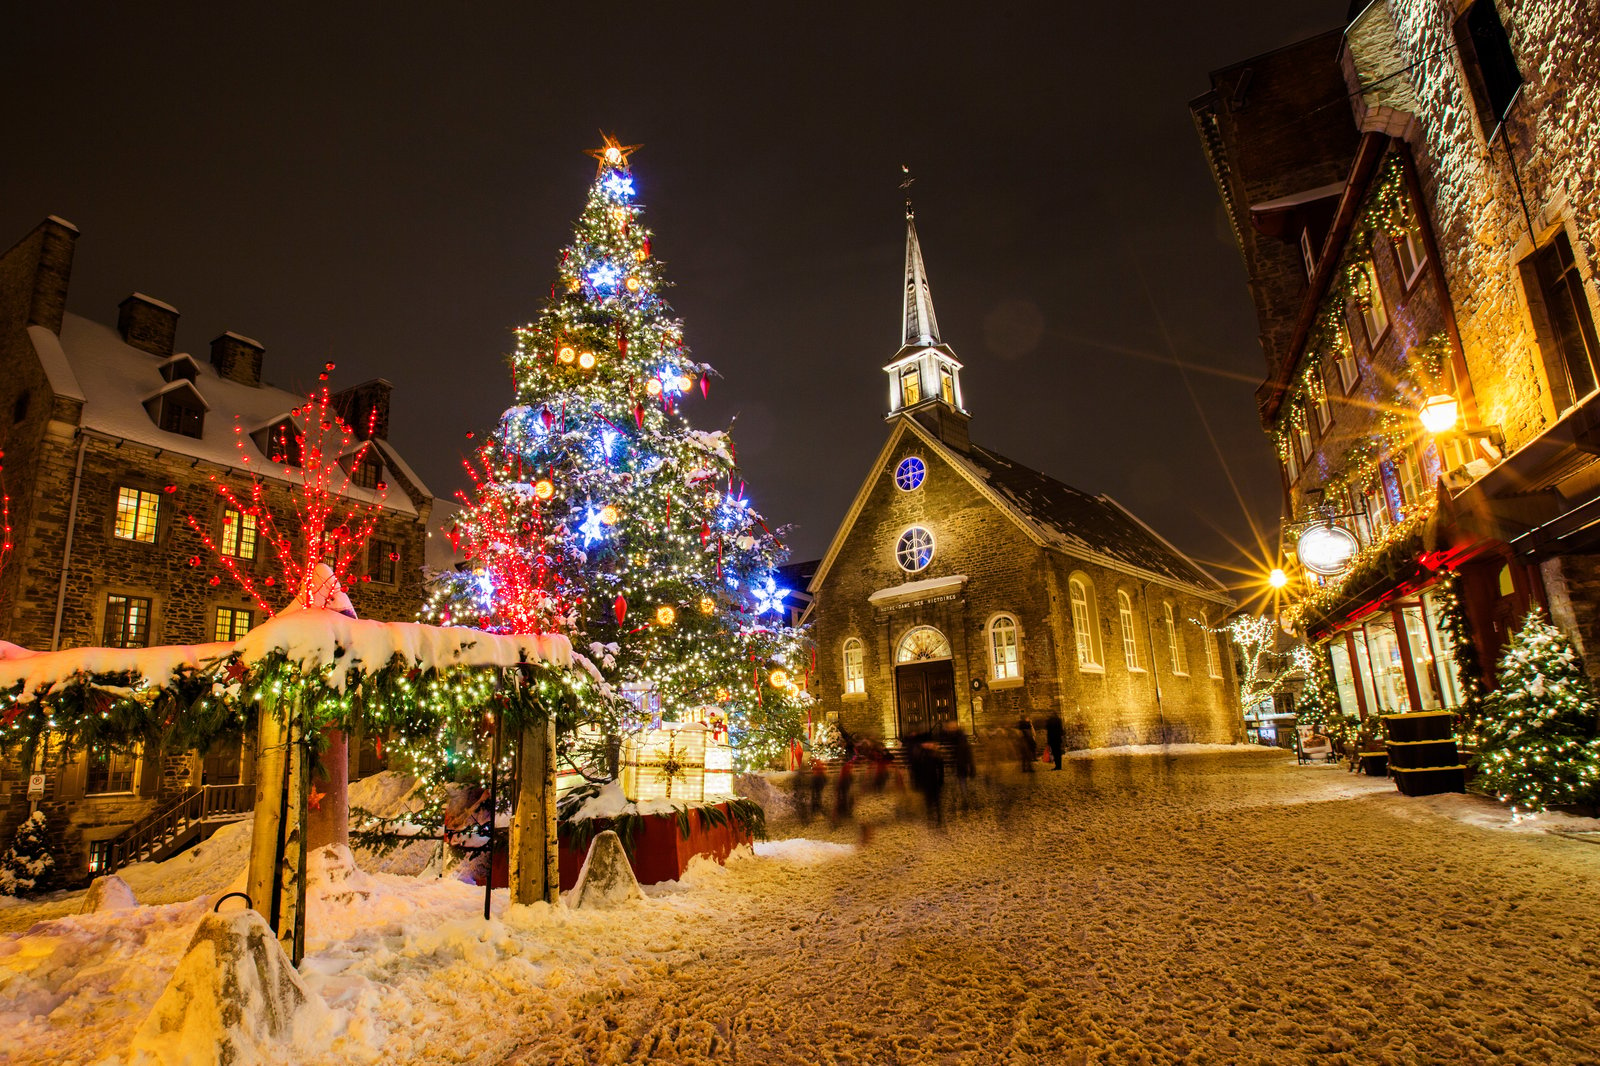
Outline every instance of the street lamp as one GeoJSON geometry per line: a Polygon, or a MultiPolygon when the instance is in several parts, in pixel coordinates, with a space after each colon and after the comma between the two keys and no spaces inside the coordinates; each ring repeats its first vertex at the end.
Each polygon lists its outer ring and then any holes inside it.
{"type": "Polygon", "coordinates": [[[1276,567],[1269,573],[1268,582],[1271,587],[1275,589],[1281,589],[1287,586],[1289,579],[1285,571],[1280,567],[1276,567]]]}
{"type": "Polygon", "coordinates": [[[1436,435],[1448,432],[1455,427],[1459,413],[1459,403],[1454,396],[1447,394],[1439,394],[1430,397],[1423,403],[1419,411],[1419,418],[1423,427],[1430,433],[1436,435]]]}

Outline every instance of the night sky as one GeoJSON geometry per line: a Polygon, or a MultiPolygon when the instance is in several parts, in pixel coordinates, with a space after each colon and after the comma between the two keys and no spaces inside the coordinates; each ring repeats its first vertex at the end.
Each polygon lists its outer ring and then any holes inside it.
{"type": "Polygon", "coordinates": [[[871,14],[831,14],[825,5],[648,5],[365,5],[360,12],[195,6],[28,4],[11,9],[0,45],[0,84],[9,120],[0,180],[0,246],[56,213],[81,227],[69,311],[112,324],[121,297],[142,290],[182,310],[178,347],[204,356],[210,338],[233,329],[266,344],[266,378],[286,388],[307,388],[326,359],[337,362],[336,387],[381,375],[395,383],[393,439],[439,496],[465,487],[458,460],[510,400],[508,329],[535,317],[592,176],[600,129],[645,147],[633,158],[636,181],[692,352],[723,375],[688,416],[709,429],[737,416],[734,435],[751,492],[772,521],[792,524],[795,559],[820,556],[886,434],[884,365],[898,347],[904,231],[899,165],[913,168],[918,222],[942,333],[960,357],[975,441],[1089,491],[1108,492],[1202,562],[1239,561],[1228,541],[1277,518],[1279,488],[1251,396],[1264,371],[1243,273],[1186,107],[1216,68],[1339,24],[1346,3],[1219,0],[1202,4],[1020,5],[871,5],[871,14]]]}

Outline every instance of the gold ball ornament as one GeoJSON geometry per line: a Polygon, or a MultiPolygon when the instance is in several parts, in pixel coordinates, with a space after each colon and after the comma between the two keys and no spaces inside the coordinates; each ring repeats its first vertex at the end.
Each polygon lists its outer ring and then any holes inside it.
{"type": "Polygon", "coordinates": [[[589,351],[585,351],[579,355],[577,360],[579,367],[585,370],[592,369],[596,363],[596,357],[594,353],[589,351]]]}
{"type": "Polygon", "coordinates": [[[769,680],[773,687],[778,688],[782,688],[786,686],[788,682],[788,675],[786,671],[782,669],[774,669],[770,675],[769,680]]]}
{"type": "Polygon", "coordinates": [[[534,495],[541,500],[548,500],[554,495],[554,485],[549,479],[543,479],[535,483],[534,490],[534,495]]]}
{"type": "Polygon", "coordinates": [[[576,357],[576,353],[574,348],[570,346],[564,346],[558,350],[557,356],[560,362],[568,364],[572,363],[576,357]]]}
{"type": "Polygon", "coordinates": [[[676,611],[671,605],[662,605],[656,610],[655,617],[658,624],[664,626],[670,626],[675,622],[676,616],[676,611]]]}
{"type": "Polygon", "coordinates": [[[690,390],[694,383],[693,379],[686,375],[682,375],[677,378],[676,383],[679,390],[686,392],[690,390]]]}
{"type": "Polygon", "coordinates": [[[612,505],[606,505],[601,510],[598,517],[600,521],[603,525],[611,526],[616,524],[620,517],[620,513],[616,506],[612,505]]]}
{"type": "Polygon", "coordinates": [[[699,609],[702,614],[709,615],[714,613],[716,605],[715,599],[709,595],[703,595],[699,601],[699,609]]]}
{"type": "Polygon", "coordinates": [[[662,383],[659,379],[651,378],[646,385],[646,391],[650,396],[655,397],[661,394],[663,387],[662,383]]]}
{"type": "Polygon", "coordinates": [[[642,247],[634,252],[634,257],[637,262],[643,262],[648,258],[648,254],[642,247]]]}
{"type": "Polygon", "coordinates": [[[639,291],[641,284],[639,278],[630,275],[625,281],[625,287],[631,292],[635,292],[639,291]]]}

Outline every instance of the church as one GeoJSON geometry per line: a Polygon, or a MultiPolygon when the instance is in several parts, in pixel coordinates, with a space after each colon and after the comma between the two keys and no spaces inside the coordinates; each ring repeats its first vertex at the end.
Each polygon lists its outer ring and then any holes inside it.
{"type": "Polygon", "coordinates": [[[902,345],[887,366],[888,434],[808,587],[816,663],[811,690],[825,715],[858,736],[895,740],[956,720],[970,732],[1060,713],[1073,747],[1185,741],[1226,742],[1243,739],[1233,658],[1208,626],[1218,626],[1235,608],[1223,585],[1113,499],[1081,491],[972,442],[961,380],[962,364],[940,334],[912,211],[908,203],[902,345]]]}

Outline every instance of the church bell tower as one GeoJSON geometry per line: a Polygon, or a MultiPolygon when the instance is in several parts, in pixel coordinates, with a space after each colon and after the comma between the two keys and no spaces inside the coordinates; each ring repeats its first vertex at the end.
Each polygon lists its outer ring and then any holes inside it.
{"type": "Polygon", "coordinates": [[[911,416],[951,447],[964,452],[970,445],[968,426],[970,415],[964,405],[960,378],[961,364],[950,347],[941,341],[914,219],[914,212],[908,198],[906,209],[907,230],[902,344],[894,359],[883,368],[889,379],[889,407],[886,419],[911,416]]]}

